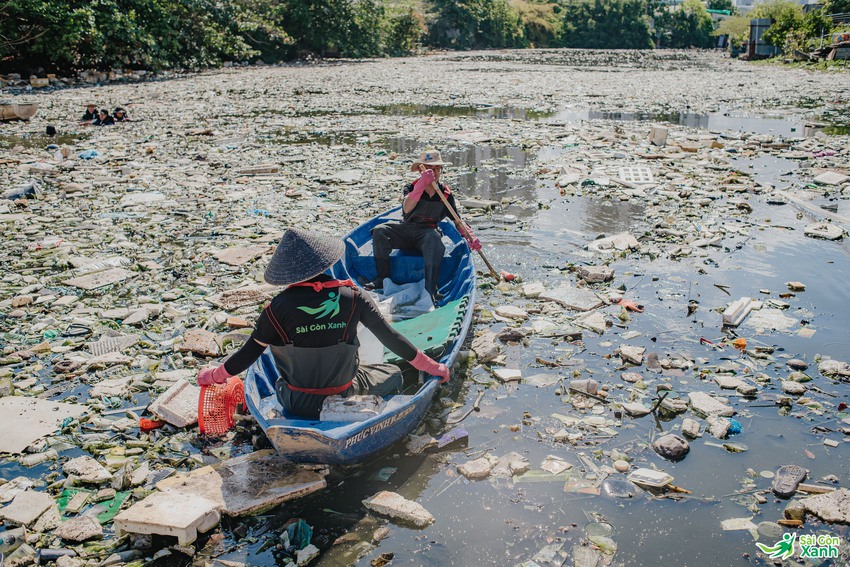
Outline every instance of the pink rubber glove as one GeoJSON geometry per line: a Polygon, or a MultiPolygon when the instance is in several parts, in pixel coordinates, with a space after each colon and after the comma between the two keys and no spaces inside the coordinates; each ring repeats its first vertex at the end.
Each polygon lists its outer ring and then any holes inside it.
{"type": "Polygon", "coordinates": [[[427,187],[431,185],[435,180],[435,176],[433,170],[426,169],[422,172],[420,177],[414,184],[414,188],[408,195],[414,202],[418,202],[427,187]]]}
{"type": "Polygon", "coordinates": [[[200,386],[208,386],[214,384],[224,384],[232,375],[227,372],[223,364],[215,368],[209,367],[202,368],[199,372],[197,378],[197,384],[200,386]]]}
{"type": "Polygon", "coordinates": [[[417,351],[416,357],[410,362],[411,366],[418,370],[422,371],[429,375],[437,376],[441,377],[440,383],[446,383],[449,379],[449,370],[444,364],[436,362],[421,351],[417,351]]]}
{"type": "Polygon", "coordinates": [[[466,226],[467,235],[464,236],[471,250],[476,251],[481,250],[482,246],[478,238],[476,237],[468,226],[466,226]]]}

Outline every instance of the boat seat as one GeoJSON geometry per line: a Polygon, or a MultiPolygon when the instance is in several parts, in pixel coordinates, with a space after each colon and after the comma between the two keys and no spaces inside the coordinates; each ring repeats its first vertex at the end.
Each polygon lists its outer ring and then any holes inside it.
{"type": "MultiPolygon", "coordinates": [[[[395,283],[402,284],[420,281],[424,278],[424,262],[421,254],[418,250],[404,249],[395,249],[390,253],[391,265],[391,278],[395,283]]],[[[345,240],[346,250],[346,258],[350,267],[350,271],[370,281],[374,280],[377,276],[374,261],[372,243],[371,239],[358,247],[350,237],[345,240]]],[[[465,243],[453,241],[444,236],[442,240],[446,248],[443,257],[439,287],[443,286],[450,280],[457,263],[463,255],[465,243]]]]}

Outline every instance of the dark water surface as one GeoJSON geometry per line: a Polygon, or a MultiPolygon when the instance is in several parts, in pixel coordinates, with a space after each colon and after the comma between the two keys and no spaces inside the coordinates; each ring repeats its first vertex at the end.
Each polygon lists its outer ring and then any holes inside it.
{"type": "MultiPolygon", "coordinates": [[[[795,463],[808,469],[811,483],[833,473],[845,487],[849,484],[847,446],[840,432],[814,431],[816,424],[836,431],[849,414],[836,408],[848,399],[848,385],[823,378],[816,370],[817,356],[850,359],[849,245],[806,238],[801,230],[814,219],[791,205],[769,206],[761,196],[750,196],[753,212],[745,218],[717,219],[733,231],[720,243],[675,260],[630,254],[610,261],[617,274],[609,287],[624,289],[626,295],[646,308],[621,325],[618,306],[602,308],[616,324],[602,336],[584,330],[582,342],[570,343],[532,335],[527,345],[503,346],[526,377],[540,373],[595,379],[611,387],[610,399],[627,400],[629,389],[619,376],[623,370],[641,371],[651,392],[659,382],[669,382],[680,397],[697,390],[728,396],[744,431],[727,439],[747,446],[747,452],[729,453],[709,434],[691,442],[690,455],[678,464],[663,460],[647,445],[660,434],[677,432],[683,417],[618,419],[607,405],[579,411],[556,395],[557,385],[540,389],[528,384],[497,384],[481,366],[457,370],[451,388],[443,393],[469,406],[480,388],[488,388],[480,411],[461,424],[469,433],[469,448],[425,456],[409,456],[401,445],[366,466],[334,471],[328,489],[255,520],[252,533],[262,534],[297,514],[317,530],[314,539],[322,548],[344,533],[347,541],[324,550],[317,566],[367,565],[381,553],[395,553],[394,565],[516,565],[531,559],[546,546],[560,547],[565,565],[572,565],[571,550],[591,534],[604,532],[616,544],[615,565],[764,565],[750,532],[721,530],[722,520],[745,517],[756,523],[780,520],[785,503],[768,494],[767,504],[756,504],[751,495],[734,496],[741,488],[767,490],[772,482],[758,473],[795,463]],[[455,466],[487,452],[499,456],[514,450],[524,455],[536,472],[547,455],[556,455],[573,464],[572,478],[599,478],[592,468],[611,465],[610,451],[624,453],[636,467],[656,467],[674,476],[674,484],[693,492],[679,500],[656,497],[640,489],[629,499],[565,491],[566,476],[470,482],[455,473],[455,466]],[[729,301],[744,296],[775,300],[794,280],[806,283],[807,290],[787,299],[793,325],[787,331],[759,331],[745,324],[735,330],[723,330],[720,311],[729,301]],[[367,515],[360,501],[380,490],[394,490],[426,507],[437,519],[432,526],[418,531],[367,515]],[[782,395],[778,379],[788,377],[787,358],[801,358],[810,364],[809,397],[823,405],[822,416],[795,405],[788,416],[774,401],[782,395]],[[613,351],[621,344],[642,346],[662,358],[678,354],[694,358],[695,369],[663,376],[641,367],[624,369],[613,351]],[[740,377],[764,371],[772,380],[751,400],[701,378],[698,370],[733,363],[740,377]],[[555,443],[551,435],[562,427],[552,413],[581,418],[599,414],[615,422],[611,439],[587,427],[579,444],[555,443]],[[773,361],[753,359],[729,347],[718,351],[700,343],[700,337],[716,342],[738,336],[748,339],[749,347],[774,346],[773,361]],[[375,528],[387,524],[391,534],[376,547],[370,543],[375,528]],[[566,361],[567,367],[546,368],[536,358],[566,361]],[[824,436],[842,443],[835,449],[823,445],[824,436]],[[698,308],[688,316],[689,302],[698,308]]],[[[459,194],[511,203],[490,217],[469,217],[493,264],[551,288],[576,279],[566,268],[571,264],[600,263],[583,249],[595,237],[629,231],[639,238],[652,233],[643,201],[612,201],[588,188],[580,196],[562,197],[553,185],[534,181],[535,157],[519,148],[464,145],[446,149],[443,156],[453,163],[447,178],[459,194]]],[[[780,187],[799,186],[795,162],[773,158],[737,161],[734,166],[780,187]]],[[[484,291],[478,302],[485,311],[506,303],[532,308],[538,305],[518,294],[484,291]]],[[[224,558],[259,564],[275,562],[271,549],[255,555],[260,544],[239,546],[224,558]]],[[[412,155],[423,148],[416,140],[393,139],[384,149],[412,155]]],[[[846,527],[810,521],[800,533],[827,532],[846,538],[846,527]]],[[[447,412],[436,402],[428,422],[434,435],[443,429],[434,419],[447,412]]],[[[540,151],[547,158],[569,154],[569,148],[548,147],[540,151]]],[[[772,545],[779,537],[761,535],[758,541],[772,545]]],[[[493,324],[478,321],[472,332],[493,324]]]]}

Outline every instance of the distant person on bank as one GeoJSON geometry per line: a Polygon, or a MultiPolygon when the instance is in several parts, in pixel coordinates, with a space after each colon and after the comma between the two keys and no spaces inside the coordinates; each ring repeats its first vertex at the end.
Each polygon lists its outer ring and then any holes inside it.
{"type": "Polygon", "coordinates": [[[80,120],[80,122],[88,122],[90,123],[98,118],[97,105],[93,104],[88,104],[85,111],[80,120]]]}
{"type": "Polygon", "coordinates": [[[97,118],[92,122],[92,125],[97,126],[103,126],[114,125],[115,123],[114,119],[109,113],[107,109],[101,109],[99,113],[97,118]]]}

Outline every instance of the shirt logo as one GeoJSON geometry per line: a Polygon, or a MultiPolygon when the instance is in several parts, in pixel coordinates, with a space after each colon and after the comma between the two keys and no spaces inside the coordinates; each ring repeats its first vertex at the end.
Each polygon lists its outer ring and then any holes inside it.
{"type": "Polygon", "coordinates": [[[337,292],[331,292],[329,295],[329,299],[323,302],[317,307],[313,308],[305,306],[301,306],[296,308],[310,315],[314,315],[316,319],[320,319],[329,316],[333,318],[339,314],[340,310],[340,306],[339,306],[341,294],[337,292]]]}

